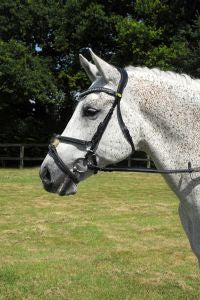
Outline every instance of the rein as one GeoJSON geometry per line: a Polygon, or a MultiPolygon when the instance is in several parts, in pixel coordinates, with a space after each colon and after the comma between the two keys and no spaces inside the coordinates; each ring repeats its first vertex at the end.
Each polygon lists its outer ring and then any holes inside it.
{"type": "Polygon", "coordinates": [[[200,167],[196,168],[192,168],[190,162],[188,162],[188,169],[176,169],[160,170],[145,168],[131,168],[109,167],[100,167],[97,165],[96,152],[97,147],[108,124],[112,116],[114,110],[117,109],[117,114],[120,126],[125,138],[129,143],[132,149],[132,153],[134,153],[135,149],[133,141],[129,131],[124,122],[121,112],[120,103],[122,98],[123,92],[127,84],[128,80],[128,75],[125,69],[118,69],[121,75],[121,77],[118,86],[117,91],[102,87],[89,89],[79,94],[78,97],[79,99],[84,97],[92,93],[96,93],[103,92],[108,94],[114,97],[114,101],[110,109],[102,122],[98,126],[96,131],[91,140],[89,141],[58,135],[55,136],[49,146],[49,154],[54,160],[58,167],[62,170],[65,175],[69,176],[72,181],[76,184],[79,182],[79,175],[84,172],[80,170],[74,165],[71,172],[70,168],[62,160],[59,156],[56,148],[59,143],[69,143],[81,145],[86,147],[86,151],[85,157],[81,159],[87,163],[88,170],[93,170],[95,174],[99,171],[108,172],[118,171],[119,172],[131,172],[159,174],[168,174],[189,173],[200,172],[200,167]]]}
{"type": "Polygon", "coordinates": [[[129,172],[142,173],[161,174],[176,174],[189,173],[189,174],[193,173],[200,172],[200,167],[194,168],[191,167],[191,162],[188,162],[188,168],[184,169],[168,169],[162,170],[158,169],[146,168],[133,168],[109,167],[100,167],[92,165],[89,164],[88,167],[89,169],[98,171],[109,172],[115,172],[113,171],[122,172],[129,172]]]}

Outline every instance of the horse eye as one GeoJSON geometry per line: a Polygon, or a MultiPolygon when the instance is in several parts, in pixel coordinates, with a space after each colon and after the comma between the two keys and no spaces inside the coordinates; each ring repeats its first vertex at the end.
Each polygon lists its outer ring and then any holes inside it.
{"type": "Polygon", "coordinates": [[[96,115],[99,111],[99,110],[89,107],[85,107],[87,108],[84,108],[83,113],[84,116],[88,117],[92,117],[96,115]]]}

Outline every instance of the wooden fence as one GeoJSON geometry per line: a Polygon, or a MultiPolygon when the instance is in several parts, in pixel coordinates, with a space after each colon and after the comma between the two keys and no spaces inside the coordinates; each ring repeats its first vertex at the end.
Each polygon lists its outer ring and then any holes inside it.
{"type": "MultiPolygon", "coordinates": [[[[44,146],[47,150],[47,144],[20,144],[4,143],[6,144],[0,143],[0,148],[8,149],[9,148],[18,148],[18,155],[16,156],[5,156],[7,155],[0,156],[0,160],[2,167],[5,167],[6,165],[6,161],[18,161],[19,163],[19,168],[24,168],[24,165],[25,161],[41,161],[44,159],[44,155],[43,157],[34,157],[26,156],[26,151],[24,151],[28,148],[44,148],[44,146]]],[[[150,156],[146,155],[146,157],[144,158],[135,157],[135,154],[134,157],[130,156],[127,160],[128,167],[130,167],[137,162],[140,163],[145,163],[145,164],[147,168],[151,168],[152,161],[151,160],[150,156]]]]}
{"type": "Polygon", "coordinates": [[[34,157],[26,156],[25,153],[25,149],[33,147],[34,148],[41,148],[45,147],[47,150],[47,144],[19,144],[5,143],[7,144],[0,143],[0,148],[7,148],[5,149],[12,148],[18,148],[18,155],[16,156],[0,156],[1,165],[4,167],[5,167],[5,162],[8,161],[19,161],[19,167],[22,168],[24,167],[24,162],[27,161],[41,161],[45,158],[43,157],[34,157]]]}

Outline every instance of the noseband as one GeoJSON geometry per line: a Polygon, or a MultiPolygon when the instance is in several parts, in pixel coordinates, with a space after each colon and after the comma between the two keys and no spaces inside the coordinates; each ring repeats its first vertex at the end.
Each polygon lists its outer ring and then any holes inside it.
{"type": "Polygon", "coordinates": [[[132,153],[134,153],[135,149],[133,141],[129,131],[125,124],[121,113],[120,102],[122,98],[123,92],[127,84],[128,80],[128,75],[125,69],[118,69],[120,73],[121,77],[118,86],[117,91],[107,88],[102,87],[94,88],[89,89],[79,94],[78,98],[80,99],[92,93],[98,93],[103,92],[114,97],[114,101],[111,107],[103,121],[99,124],[95,133],[90,141],[87,141],[70,137],[60,136],[62,135],[56,135],[52,141],[49,146],[49,154],[54,160],[57,165],[62,171],[66,175],[76,184],[79,182],[79,178],[78,173],[82,173],[74,166],[72,171],[70,170],[59,156],[56,149],[57,146],[60,142],[65,143],[70,143],[85,146],[87,151],[83,160],[87,162],[88,169],[93,170],[95,174],[99,171],[109,172],[116,171],[137,172],[156,173],[169,174],[184,173],[188,173],[199,172],[200,168],[191,168],[191,164],[192,163],[188,162],[188,169],[166,170],[162,170],[134,168],[127,168],[109,167],[102,168],[97,165],[96,152],[97,147],[108,124],[112,116],[114,109],[117,108],[117,113],[120,127],[126,139],[129,143],[132,149],[132,153]]]}

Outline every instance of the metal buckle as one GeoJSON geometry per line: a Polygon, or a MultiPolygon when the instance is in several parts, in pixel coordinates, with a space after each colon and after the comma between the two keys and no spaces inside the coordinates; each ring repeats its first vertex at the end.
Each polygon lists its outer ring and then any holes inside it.
{"type": "Polygon", "coordinates": [[[91,153],[95,153],[93,152],[95,151],[91,150],[91,145],[92,145],[91,141],[90,141],[86,143],[86,151],[91,153]]]}
{"type": "Polygon", "coordinates": [[[115,95],[116,97],[121,99],[122,97],[122,93],[116,92],[115,95]]]}
{"type": "Polygon", "coordinates": [[[60,142],[58,138],[55,136],[53,139],[52,137],[51,144],[56,148],[60,142]]]}

